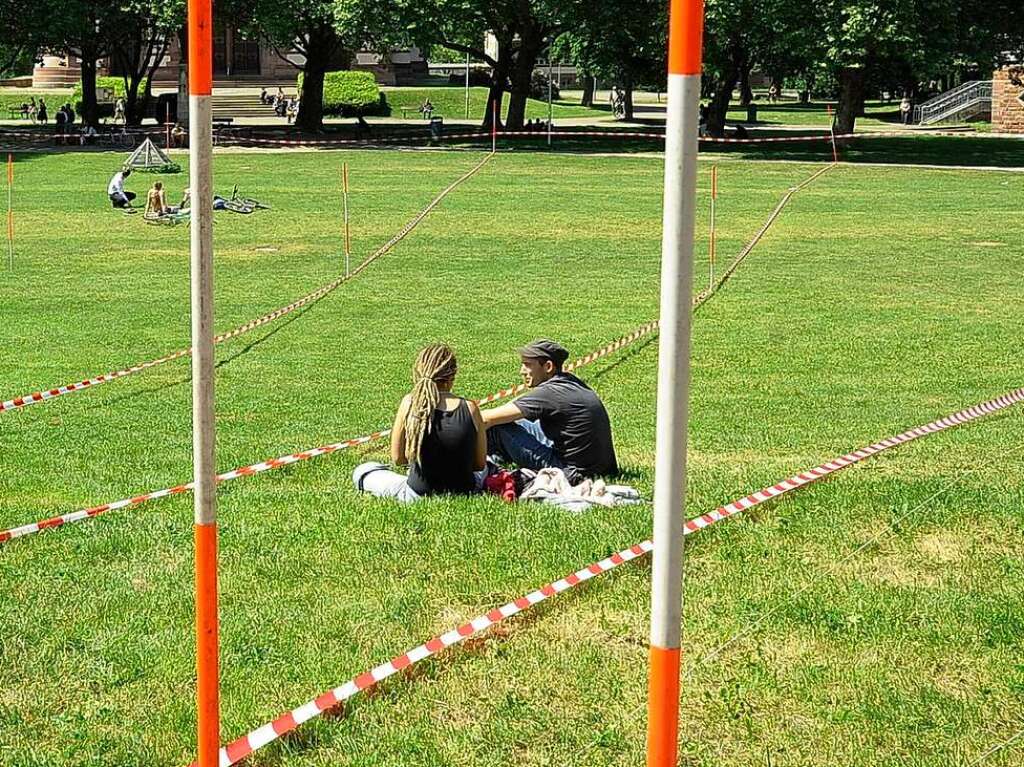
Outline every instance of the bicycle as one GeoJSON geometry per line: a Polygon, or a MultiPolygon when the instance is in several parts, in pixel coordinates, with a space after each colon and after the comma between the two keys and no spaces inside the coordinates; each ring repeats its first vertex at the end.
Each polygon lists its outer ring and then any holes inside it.
{"type": "Polygon", "coordinates": [[[250,213],[254,210],[261,209],[269,210],[272,207],[253,198],[245,197],[240,197],[238,193],[238,184],[233,185],[231,198],[229,200],[230,203],[236,203],[247,208],[252,208],[244,212],[250,213]]]}

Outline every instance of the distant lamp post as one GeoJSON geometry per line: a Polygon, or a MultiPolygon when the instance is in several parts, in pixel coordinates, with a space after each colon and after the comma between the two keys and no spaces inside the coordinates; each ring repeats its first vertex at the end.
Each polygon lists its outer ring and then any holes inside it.
{"type": "Polygon", "coordinates": [[[550,148],[552,144],[552,54],[551,47],[554,40],[550,38],[548,39],[547,62],[547,77],[548,81],[547,96],[548,108],[547,131],[547,144],[550,148]]]}

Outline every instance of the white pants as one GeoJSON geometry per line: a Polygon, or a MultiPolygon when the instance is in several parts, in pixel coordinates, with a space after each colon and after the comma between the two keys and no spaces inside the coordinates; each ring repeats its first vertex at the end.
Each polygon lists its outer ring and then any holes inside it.
{"type": "Polygon", "coordinates": [[[358,465],[353,473],[353,481],[358,490],[369,493],[374,496],[384,498],[390,498],[404,503],[413,502],[422,497],[408,486],[408,477],[392,470],[386,465],[378,462],[369,462],[358,465]]]}
{"type": "MultiPolygon", "coordinates": [[[[377,462],[367,462],[356,467],[352,475],[353,482],[359,491],[368,493],[376,497],[389,498],[405,503],[417,501],[423,497],[411,488],[408,484],[408,476],[394,471],[388,465],[377,462]]],[[[488,468],[474,472],[476,492],[482,491],[484,481],[488,473],[488,468]]]]}

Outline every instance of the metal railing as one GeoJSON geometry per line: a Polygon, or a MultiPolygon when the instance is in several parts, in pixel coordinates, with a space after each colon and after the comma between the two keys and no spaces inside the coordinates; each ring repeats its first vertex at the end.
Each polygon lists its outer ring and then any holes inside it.
{"type": "Polygon", "coordinates": [[[914,123],[926,125],[953,118],[965,118],[991,109],[992,91],[992,81],[969,81],[914,108],[914,123]]]}

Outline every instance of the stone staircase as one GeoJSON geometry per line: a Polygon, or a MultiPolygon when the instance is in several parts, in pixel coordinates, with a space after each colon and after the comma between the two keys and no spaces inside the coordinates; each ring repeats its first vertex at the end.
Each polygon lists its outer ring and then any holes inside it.
{"type": "MultiPolygon", "coordinates": [[[[254,118],[259,119],[276,120],[281,119],[274,114],[273,107],[259,103],[259,88],[248,89],[242,92],[219,92],[215,87],[212,96],[212,107],[214,117],[240,119],[244,118],[249,119],[254,118]]],[[[277,91],[268,88],[268,93],[277,91]]]]}

